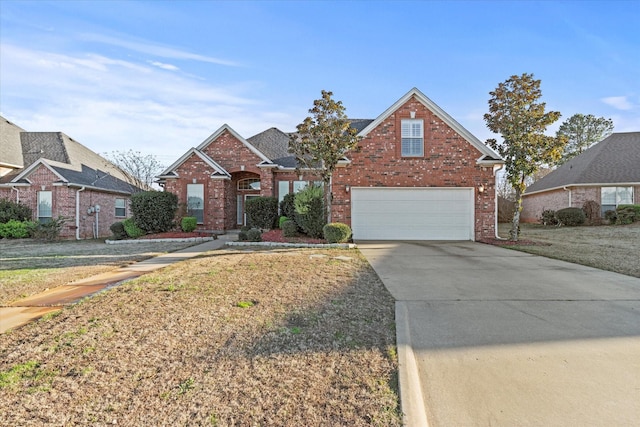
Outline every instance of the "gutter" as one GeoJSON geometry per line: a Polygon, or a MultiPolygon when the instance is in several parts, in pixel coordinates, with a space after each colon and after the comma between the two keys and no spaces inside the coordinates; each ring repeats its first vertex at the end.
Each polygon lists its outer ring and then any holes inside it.
{"type": "Polygon", "coordinates": [[[572,190],[570,189],[565,186],[563,187],[562,187],[564,191],[568,191],[569,193],[569,202],[568,206],[571,207],[572,207],[572,190]]]}
{"type": "Polygon", "coordinates": [[[19,203],[20,201],[20,196],[19,191],[20,191],[18,187],[12,186],[11,189],[16,191],[16,203],[19,203]]]}
{"type": "Polygon", "coordinates": [[[85,190],[85,186],[83,186],[76,191],[76,216],[75,214],[76,219],[75,223],[76,227],[76,240],[80,240],[80,195],[79,193],[85,190]]]}

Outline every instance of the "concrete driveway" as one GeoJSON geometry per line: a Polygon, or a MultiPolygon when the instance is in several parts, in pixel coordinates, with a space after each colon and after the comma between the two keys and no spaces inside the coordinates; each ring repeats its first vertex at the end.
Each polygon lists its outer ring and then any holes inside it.
{"type": "Polygon", "coordinates": [[[640,279],[473,242],[357,242],[358,246],[397,301],[396,310],[402,405],[407,426],[640,426],[640,279]]]}

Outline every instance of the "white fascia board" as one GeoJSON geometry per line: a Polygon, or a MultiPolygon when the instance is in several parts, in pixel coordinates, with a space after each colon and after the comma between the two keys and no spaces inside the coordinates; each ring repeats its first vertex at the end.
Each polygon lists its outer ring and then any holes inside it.
{"type": "Polygon", "coordinates": [[[416,88],[413,88],[379,116],[371,123],[361,131],[358,135],[364,137],[392,114],[412,97],[414,96],[433,113],[481,152],[486,155],[499,159],[502,157],[492,149],[483,143],[460,124],[434,102],[416,88]]]}
{"type": "Polygon", "coordinates": [[[208,156],[200,151],[196,148],[192,148],[188,151],[175,162],[160,175],[156,176],[156,178],[171,178],[178,177],[177,173],[174,172],[174,169],[176,169],[186,161],[190,156],[194,154],[201,158],[202,160],[210,166],[217,172],[223,175],[230,177],[230,174],[221,166],[208,156]],[[175,176],[170,176],[171,172],[175,174],[175,176]]]}
{"type": "Polygon", "coordinates": [[[49,165],[45,159],[41,158],[33,163],[22,172],[13,179],[12,178],[11,182],[16,182],[28,175],[36,168],[40,165],[44,166],[48,169],[62,181],[66,183],[69,182],[65,178],[56,171],[49,165]]]}
{"type": "Polygon", "coordinates": [[[224,131],[228,131],[230,133],[263,161],[270,163],[272,163],[270,159],[269,159],[255,147],[251,144],[228,125],[226,123],[222,126],[206,139],[197,147],[198,150],[202,150],[221,135],[224,131]]]}

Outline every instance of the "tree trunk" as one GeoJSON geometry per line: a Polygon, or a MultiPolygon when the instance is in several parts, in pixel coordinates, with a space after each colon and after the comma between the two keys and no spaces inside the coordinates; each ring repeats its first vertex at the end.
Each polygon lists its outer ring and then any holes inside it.
{"type": "Polygon", "coordinates": [[[332,201],[331,190],[331,177],[329,177],[329,180],[323,180],[324,188],[324,201],[325,219],[327,223],[331,223],[331,205],[332,201]]]}
{"type": "Polygon", "coordinates": [[[509,233],[511,241],[518,241],[519,233],[519,229],[520,215],[522,208],[522,195],[524,191],[525,187],[524,181],[524,177],[522,177],[521,181],[518,185],[514,186],[515,193],[514,210],[511,229],[509,233]]]}

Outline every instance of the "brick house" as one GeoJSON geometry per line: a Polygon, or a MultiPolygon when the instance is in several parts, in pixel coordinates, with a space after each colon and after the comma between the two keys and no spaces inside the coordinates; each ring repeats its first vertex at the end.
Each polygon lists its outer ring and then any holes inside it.
{"type": "Polygon", "coordinates": [[[123,220],[130,216],[130,195],[140,189],[128,183],[126,174],[110,162],[61,132],[29,132],[0,117],[1,148],[0,153],[0,198],[22,203],[30,207],[34,215],[33,220],[44,222],[62,215],[67,219],[59,237],[67,239],[80,239],[111,236],[110,226],[115,222],[123,220]]]}
{"type": "MultiPolygon", "coordinates": [[[[351,125],[358,130],[361,141],[339,164],[332,178],[332,221],[350,224],[356,239],[455,240],[479,240],[495,237],[496,221],[495,173],[503,164],[500,156],[476,138],[415,87],[375,119],[352,120],[351,125]]],[[[296,159],[287,151],[290,135],[273,127],[246,140],[226,124],[196,147],[190,149],[157,178],[165,190],[175,193],[191,214],[198,218],[199,228],[219,232],[237,228],[245,223],[244,204],[249,198],[259,196],[275,196],[281,201],[286,194],[298,191],[308,184],[320,180],[311,170],[296,170],[296,159]]]]}
{"type": "Polygon", "coordinates": [[[608,210],[614,210],[619,204],[640,204],[640,132],[630,132],[626,133],[614,133],[602,141],[594,145],[529,186],[523,196],[523,207],[520,218],[524,222],[538,222],[543,211],[548,209],[557,210],[568,207],[582,207],[586,201],[592,200],[600,204],[602,216],[608,210]]]}

